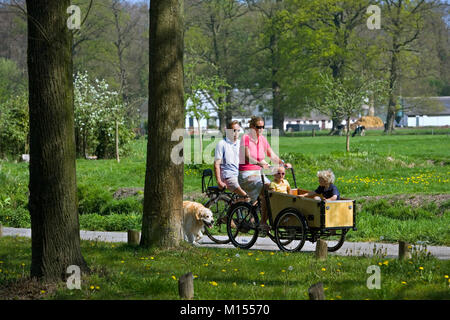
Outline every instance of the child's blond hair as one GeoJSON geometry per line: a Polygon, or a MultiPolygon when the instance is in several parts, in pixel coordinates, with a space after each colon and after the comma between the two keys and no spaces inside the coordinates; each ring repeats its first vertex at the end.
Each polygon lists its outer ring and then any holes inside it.
{"type": "Polygon", "coordinates": [[[318,171],[317,173],[317,177],[320,178],[324,179],[328,184],[334,183],[335,179],[335,175],[334,174],[331,170],[332,169],[329,169],[327,170],[318,171]]]}

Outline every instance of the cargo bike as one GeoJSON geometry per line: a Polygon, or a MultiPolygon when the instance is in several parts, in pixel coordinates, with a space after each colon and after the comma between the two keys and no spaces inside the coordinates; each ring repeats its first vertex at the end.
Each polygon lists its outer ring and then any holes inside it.
{"type": "MultiPolygon", "coordinates": [[[[287,194],[264,189],[264,197],[267,204],[268,222],[271,228],[267,235],[282,251],[293,252],[300,251],[306,240],[314,243],[319,239],[327,240],[328,252],[334,252],[341,248],[345,240],[346,234],[350,229],[356,230],[355,218],[356,218],[355,200],[343,198],[335,201],[316,200],[312,197],[300,197],[299,195],[309,191],[297,188],[294,169],[290,167],[295,187],[287,194]]],[[[254,205],[248,202],[236,202],[229,207],[226,220],[228,237],[234,246],[243,249],[250,249],[255,243],[260,233],[259,228],[261,205],[259,201],[254,205]]],[[[263,182],[263,169],[261,169],[261,178],[263,182]]]]}

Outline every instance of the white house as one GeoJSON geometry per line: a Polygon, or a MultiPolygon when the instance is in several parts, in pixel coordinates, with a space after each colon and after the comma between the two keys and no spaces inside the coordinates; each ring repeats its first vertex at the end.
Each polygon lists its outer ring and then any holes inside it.
{"type": "MultiPolygon", "coordinates": [[[[257,99],[251,94],[250,90],[245,90],[233,89],[231,95],[233,114],[232,120],[236,120],[239,121],[242,128],[246,129],[252,116],[260,116],[264,119],[266,128],[272,128],[272,117],[268,116],[264,106],[264,102],[272,98],[265,94],[259,99],[257,99]]],[[[213,99],[210,99],[207,93],[200,93],[201,97],[200,99],[203,104],[202,109],[207,110],[210,118],[200,120],[200,124],[203,132],[206,130],[210,131],[218,129],[220,125],[220,122],[218,117],[217,106],[213,99]]],[[[186,111],[185,128],[192,133],[197,133],[198,129],[198,123],[192,113],[186,111]]],[[[188,99],[187,106],[191,105],[192,102],[188,99]]]]}
{"type": "MultiPolygon", "coordinates": [[[[208,118],[204,118],[200,119],[200,124],[202,132],[209,128],[215,128],[213,129],[219,128],[219,120],[217,111],[218,109],[216,104],[214,100],[210,98],[208,94],[203,92],[198,92],[199,97],[202,104],[201,109],[207,111],[208,115],[208,118]]],[[[185,128],[192,133],[198,133],[198,124],[197,120],[192,112],[186,111],[185,124],[185,128]]],[[[186,103],[187,107],[191,107],[192,103],[191,99],[189,98],[186,103]]]]}
{"type": "Polygon", "coordinates": [[[428,98],[429,102],[423,99],[417,98],[405,98],[405,107],[406,111],[404,117],[407,117],[407,127],[414,127],[437,126],[450,126],[450,95],[445,97],[432,97],[428,98]]]}
{"type": "MultiPolygon", "coordinates": [[[[313,128],[320,130],[332,129],[333,122],[329,116],[316,113],[311,111],[310,115],[305,116],[296,118],[285,118],[284,125],[284,129],[286,132],[293,131],[309,131],[313,128]]],[[[357,121],[360,117],[353,117],[349,120],[351,124],[357,121]]],[[[346,120],[344,120],[340,123],[345,126],[346,120]]]]}

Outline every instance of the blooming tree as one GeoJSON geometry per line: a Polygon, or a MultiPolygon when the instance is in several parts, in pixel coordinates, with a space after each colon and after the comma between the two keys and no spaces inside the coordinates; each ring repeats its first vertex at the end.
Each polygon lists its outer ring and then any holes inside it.
{"type": "Polygon", "coordinates": [[[90,81],[87,71],[83,73],[78,74],[74,77],[75,123],[77,142],[77,150],[81,150],[84,157],[87,157],[89,151],[94,151],[98,156],[102,158],[106,157],[108,147],[114,140],[116,160],[119,161],[119,128],[125,126],[125,109],[118,92],[110,89],[108,83],[104,80],[98,80],[90,81]]]}

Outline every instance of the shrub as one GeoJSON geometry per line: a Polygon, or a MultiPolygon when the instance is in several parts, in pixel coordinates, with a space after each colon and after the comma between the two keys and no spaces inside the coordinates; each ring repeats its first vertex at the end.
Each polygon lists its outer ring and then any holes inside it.
{"type": "Polygon", "coordinates": [[[78,185],[78,206],[79,214],[83,214],[92,213],[102,214],[107,211],[108,208],[113,200],[112,195],[108,191],[103,188],[96,186],[78,185]]]}
{"type": "Polygon", "coordinates": [[[142,214],[113,214],[115,213],[105,216],[97,214],[86,214],[80,216],[80,228],[84,230],[109,231],[125,231],[131,229],[140,230],[142,223],[142,214]]]}
{"type": "Polygon", "coordinates": [[[20,154],[28,152],[28,144],[27,139],[29,130],[28,119],[29,118],[28,111],[28,103],[26,94],[10,98],[6,103],[0,105],[0,157],[11,156],[14,158],[18,158],[20,154]]]}
{"type": "Polygon", "coordinates": [[[0,223],[5,226],[15,228],[31,228],[31,220],[30,215],[28,210],[24,208],[19,208],[15,209],[9,208],[0,208],[0,223]]]}
{"type": "Polygon", "coordinates": [[[114,213],[118,214],[141,213],[143,209],[143,201],[137,197],[129,197],[122,199],[114,199],[111,193],[104,189],[97,186],[79,185],[78,188],[79,214],[91,214],[108,215],[114,213]]]}

